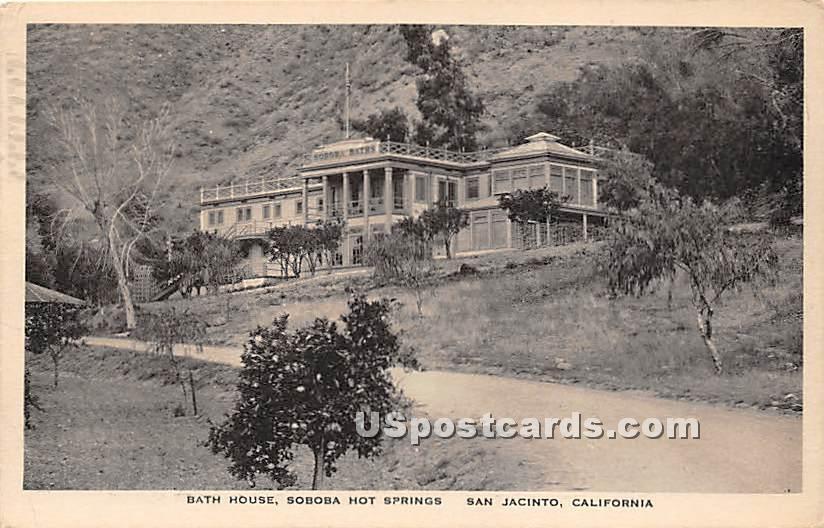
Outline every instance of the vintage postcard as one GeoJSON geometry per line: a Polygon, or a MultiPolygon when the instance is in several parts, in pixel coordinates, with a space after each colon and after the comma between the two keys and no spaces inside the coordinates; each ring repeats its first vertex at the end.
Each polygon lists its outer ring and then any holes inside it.
{"type": "Polygon", "coordinates": [[[209,2],[8,4],[0,8],[0,178],[2,409],[0,526],[798,526],[824,524],[821,323],[820,222],[824,6],[819,1],[578,2],[209,2]]]}

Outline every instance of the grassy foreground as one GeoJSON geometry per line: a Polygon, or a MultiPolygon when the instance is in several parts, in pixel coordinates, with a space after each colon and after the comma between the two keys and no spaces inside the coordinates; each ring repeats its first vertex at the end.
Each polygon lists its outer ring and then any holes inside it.
{"type": "MultiPolygon", "coordinates": [[[[24,489],[154,490],[175,489],[249,489],[248,483],[235,480],[227,471],[228,461],[202,445],[209,432],[208,420],[218,422],[233,405],[237,370],[227,366],[187,359],[199,387],[197,393],[200,416],[176,416],[175,409],[182,401],[180,389],[173,381],[164,358],[117,350],[84,348],[65,358],[58,388],[52,388],[49,364],[39,358],[30,362],[35,393],[39,396],[45,412],[33,411],[35,429],[26,431],[25,446],[24,489]]],[[[379,458],[365,460],[349,454],[340,461],[337,473],[324,482],[327,489],[477,490],[540,489],[542,474],[533,466],[516,458],[491,441],[429,438],[416,447],[407,440],[387,440],[385,451],[379,458]]],[[[312,457],[308,450],[297,452],[292,467],[299,477],[294,489],[311,488],[312,457]]],[[[257,489],[273,487],[268,478],[257,481],[257,489]]]]}
{"type": "Polygon", "coordinates": [[[172,307],[194,311],[210,324],[209,337],[212,342],[241,346],[255,325],[268,325],[278,314],[289,313],[291,325],[302,325],[321,315],[335,320],[346,308],[347,289],[367,290],[371,297],[394,297],[404,304],[396,318],[406,346],[415,347],[423,367],[513,376],[616,390],[643,390],[662,397],[691,399],[794,413],[802,411],[802,366],[803,263],[801,239],[777,238],[776,245],[781,265],[778,283],[755,294],[748,288],[728,296],[716,311],[715,336],[723,358],[725,374],[717,377],[698,333],[688,285],[680,278],[672,285],[672,302],[668,302],[668,285],[648,297],[608,299],[605,286],[593,263],[596,246],[582,244],[521,252],[500,253],[439,263],[439,273],[424,304],[424,317],[418,316],[410,292],[377,284],[367,275],[297,281],[271,289],[144,305],[143,310],[153,311],[172,307]],[[473,266],[477,272],[462,275],[458,270],[463,263],[473,266]]]}

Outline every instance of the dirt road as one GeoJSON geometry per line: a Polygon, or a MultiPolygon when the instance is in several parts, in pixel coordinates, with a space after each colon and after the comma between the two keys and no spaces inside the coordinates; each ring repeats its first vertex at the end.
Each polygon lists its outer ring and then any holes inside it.
{"type": "MultiPolygon", "coordinates": [[[[499,449],[513,450],[526,464],[539,465],[545,476],[545,489],[640,492],[675,492],[778,493],[801,491],[802,420],[796,417],[772,415],[695,403],[661,399],[622,392],[612,392],[493,376],[436,371],[406,373],[399,371],[395,374],[406,393],[420,405],[419,414],[425,413],[432,417],[479,417],[487,412],[496,417],[525,418],[569,417],[578,411],[585,417],[599,417],[607,428],[614,428],[622,417],[631,417],[641,421],[650,417],[694,417],[700,421],[700,440],[635,439],[497,439],[499,449]]],[[[201,355],[183,347],[176,351],[206,360],[239,366],[240,349],[225,347],[206,347],[201,355]]],[[[90,345],[145,351],[147,345],[133,340],[90,337],[85,340],[90,345]]]]}

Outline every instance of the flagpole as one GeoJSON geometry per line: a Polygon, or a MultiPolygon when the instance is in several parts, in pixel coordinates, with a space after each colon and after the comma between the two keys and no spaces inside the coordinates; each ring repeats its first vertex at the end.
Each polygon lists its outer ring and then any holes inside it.
{"type": "Polygon", "coordinates": [[[345,76],[345,139],[349,139],[350,135],[350,90],[349,67],[349,63],[346,63],[345,76]]]}

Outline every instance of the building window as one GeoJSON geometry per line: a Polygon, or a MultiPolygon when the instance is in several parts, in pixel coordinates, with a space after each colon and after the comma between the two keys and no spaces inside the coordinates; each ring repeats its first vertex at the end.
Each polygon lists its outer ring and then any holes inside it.
{"type": "Polygon", "coordinates": [[[446,205],[453,207],[457,207],[457,182],[451,181],[446,181],[446,205]]]}
{"type": "Polygon", "coordinates": [[[479,182],[480,184],[478,176],[473,178],[466,178],[466,200],[475,200],[479,198],[480,195],[479,182]]]}
{"type": "Polygon", "coordinates": [[[529,187],[532,189],[538,189],[546,187],[546,180],[543,165],[534,165],[529,167],[529,187]]]}
{"type": "Polygon", "coordinates": [[[271,209],[270,205],[263,205],[262,208],[262,218],[265,219],[270,219],[271,209]]]}
{"type": "Polygon", "coordinates": [[[302,200],[299,200],[295,202],[295,212],[298,216],[299,215],[303,213],[303,204],[302,200]]]}
{"type": "Polygon", "coordinates": [[[317,207],[319,211],[323,211],[324,201],[322,197],[319,197],[317,200],[317,207]]]}
{"type": "Polygon", "coordinates": [[[251,207],[241,207],[236,210],[236,222],[247,222],[251,220],[251,207]]]}
{"type": "Polygon", "coordinates": [[[550,165],[550,189],[556,192],[560,195],[563,195],[563,169],[561,166],[552,164],[554,165],[550,165]]]}
{"type": "Polygon", "coordinates": [[[582,205],[591,206],[596,206],[593,188],[594,171],[582,169],[581,172],[581,201],[582,205]]]}
{"type": "Polygon", "coordinates": [[[415,180],[415,201],[421,203],[426,202],[427,193],[426,190],[426,177],[422,175],[416,175],[415,180]]]}
{"type": "Polygon", "coordinates": [[[282,214],[281,205],[280,203],[275,203],[273,206],[273,217],[276,218],[281,218],[282,214]]]}
{"type": "Polygon", "coordinates": [[[216,217],[216,215],[214,211],[208,213],[208,225],[212,226],[215,225],[216,217]]]}
{"type": "Polygon", "coordinates": [[[492,172],[493,185],[492,186],[494,194],[508,193],[512,191],[512,186],[510,178],[510,174],[508,170],[496,170],[492,172]]]}
{"type": "Polygon", "coordinates": [[[224,222],[224,215],[223,211],[218,211],[217,214],[217,223],[218,225],[222,225],[224,222]]]}
{"type": "Polygon", "coordinates": [[[578,182],[578,168],[564,167],[564,173],[565,185],[564,194],[570,197],[570,202],[574,204],[579,204],[580,202],[578,182]]]}
{"type": "Polygon", "coordinates": [[[527,168],[518,168],[512,170],[512,190],[526,189],[528,187],[527,174],[527,168]]]}

